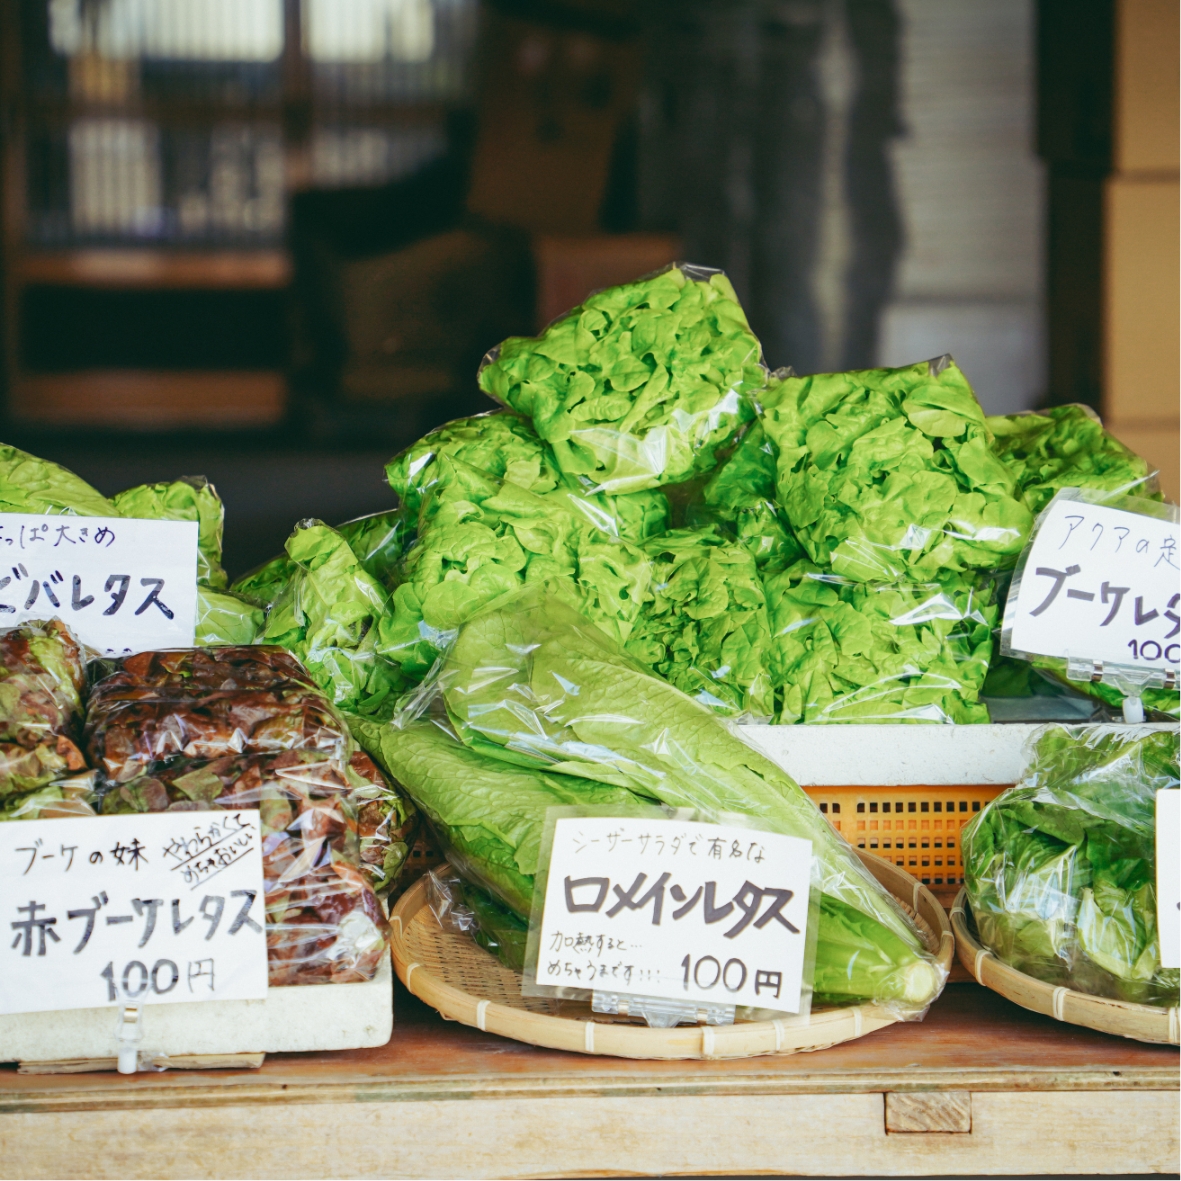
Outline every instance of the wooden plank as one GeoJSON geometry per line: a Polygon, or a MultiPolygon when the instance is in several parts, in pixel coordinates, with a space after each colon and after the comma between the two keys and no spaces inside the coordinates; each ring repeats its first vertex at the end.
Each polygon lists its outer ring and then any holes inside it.
{"type": "Polygon", "coordinates": [[[967,1091],[935,1091],[931,1092],[890,1092],[885,1095],[885,1125],[887,1133],[970,1133],[972,1129],[972,1112],[971,1093],[967,1091]]]}
{"type": "Polygon", "coordinates": [[[1178,143],[1178,6],[1174,0],[1120,0],[1116,5],[1116,52],[1114,118],[1115,165],[1119,172],[1176,172],[1179,166],[1178,143]]]}
{"type": "Polygon", "coordinates": [[[28,1114],[130,1109],[379,1102],[569,1098],[638,1099],[671,1095],[733,1097],[951,1090],[986,1091],[1152,1091],[1179,1087],[1177,1051],[1071,1027],[1020,1008],[975,984],[950,985],[922,1023],[903,1023],[820,1052],[741,1059],[685,1062],[614,1059],[539,1049],[445,1021],[398,986],[393,1035],[386,1047],[333,1053],[273,1054],[258,1071],[178,1074],[23,1076],[0,1066],[0,1112],[28,1114]]]}
{"type": "Polygon", "coordinates": [[[240,251],[167,251],[143,249],[84,249],[28,254],[18,257],[18,274],[22,283],[106,288],[213,289],[272,289],[286,287],[291,280],[292,264],[287,252],[274,250],[240,251]]]}
{"type": "Polygon", "coordinates": [[[255,1177],[482,1177],[712,1175],[916,1176],[923,1175],[1150,1173],[1176,1170],[1178,1108],[1175,1092],[974,1094],[971,1133],[887,1134],[882,1094],[767,1096],[653,1096],[642,1099],[540,1097],[527,1102],[513,1100],[408,1102],[397,1106],[370,1101],[291,1110],[282,1118],[261,1119],[253,1105],[158,1112],[135,1108],[111,1112],[18,1114],[0,1118],[0,1176],[28,1178],[255,1177]]]}
{"type": "Polygon", "coordinates": [[[20,375],[10,392],[10,409],[14,420],[27,425],[117,428],[131,430],[157,430],[189,427],[238,428],[273,426],[281,421],[285,410],[286,386],[282,373],[268,371],[202,371],[92,370],[72,373],[20,375]]]}

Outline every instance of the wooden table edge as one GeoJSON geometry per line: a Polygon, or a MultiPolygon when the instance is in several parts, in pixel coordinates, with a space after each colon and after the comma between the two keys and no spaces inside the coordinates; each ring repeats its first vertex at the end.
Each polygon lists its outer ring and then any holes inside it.
{"type": "Polygon", "coordinates": [[[578,1077],[537,1075],[525,1078],[476,1076],[418,1077],[307,1082],[278,1078],[264,1082],[245,1077],[132,1085],[113,1080],[109,1085],[41,1090],[10,1088],[0,1091],[0,1114],[15,1113],[284,1104],[321,1104],[558,1097],[602,1098],[753,1095],[848,1094],[958,1090],[976,1092],[1135,1091],[1177,1091],[1181,1085],[1181,1073],[1176,1067],[1108,1069],[1008,1068],[992,1070],[947,1068],[887,1071],[821,1072],[789,1076],[754,1073],[738,1076],[703,1076],[686,1073],[640,1078],[612,1077],[608,1070],[578,1077]]]}

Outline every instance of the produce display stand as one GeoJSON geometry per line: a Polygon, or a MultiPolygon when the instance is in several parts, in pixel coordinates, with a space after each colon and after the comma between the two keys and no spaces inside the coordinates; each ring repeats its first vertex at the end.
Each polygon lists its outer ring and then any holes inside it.
{"type": "Polygon", "coordinates": [[[1138,1173],[1175,1172],[1178,1166],[1178,1058],[1176,1049],[1107,1036],[1029,1012],[974,984],[951,985],[921,1024],[898,1024],[821,1052],[718,1061],[635,1061],[539,1049],[444,1020],[397,985],[394,1032],[388,1045],[370,1050],[271,1055],[258,1071],[190,1071],[153,1074],[22,1075],[0,1067],[0,1172],[6,1177],[485,1177],[805,1174],[831,1176],[1138,1173]]]}

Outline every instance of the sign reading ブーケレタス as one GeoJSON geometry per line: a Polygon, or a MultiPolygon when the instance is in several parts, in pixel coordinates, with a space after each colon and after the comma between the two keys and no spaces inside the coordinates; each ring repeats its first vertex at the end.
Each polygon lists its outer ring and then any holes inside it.
{"type": "Polygon", "coordinates": [[[0,627],[8,627],[32,619],[60,618],[90,649],[108,655],[122,655],[149,650],[193,646],[195,630],[198,526],[196,522],[0,513],[0,627]]]}
{"type": "Polygon", "coordinates": [[[175,812],[9,822],[0,828],[0,1013],[17,1013],[116,1005],[266,998],[268,976],[259,814],[259,811],[175,812]]]}
{"type": "Polygon", "coordinates": [[[811,841],[735,826],[663,818],[576,816],[556,820],[538,936],[535,982],[538,986],[607,991],[676,1000],[799,1011],[804,970],[812,860],[811,841]]]}
{"type": "Polygon", "coordinates": [[[1124,665],[1146,670],[1176,670],[1181,663],[1178,528],[1176,521],[1060,497],[1047,507],[1026,555],[1018,589],[1006,605],[1005,622],[1009,649],[1020,653],[1124,665]]]}

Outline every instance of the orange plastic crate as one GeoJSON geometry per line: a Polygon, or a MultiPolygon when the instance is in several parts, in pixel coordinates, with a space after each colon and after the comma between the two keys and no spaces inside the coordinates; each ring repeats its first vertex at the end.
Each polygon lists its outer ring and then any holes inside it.
{"type": "Polygon", "coordinates": [[[990,801],[1006,790],[1004,785],[973,785],[939,786],[908,785],[901,787],[830,786],[804,788],[837,830],[855,847],[868,850],[904,869],[932,889],[941,902],[954,897],[964,879],[959,832],[990,801]]]}

